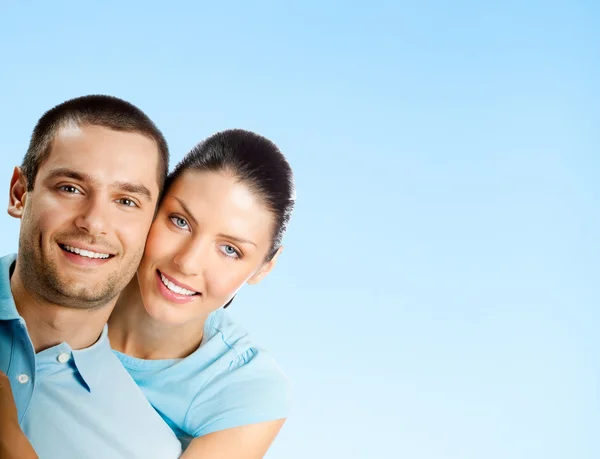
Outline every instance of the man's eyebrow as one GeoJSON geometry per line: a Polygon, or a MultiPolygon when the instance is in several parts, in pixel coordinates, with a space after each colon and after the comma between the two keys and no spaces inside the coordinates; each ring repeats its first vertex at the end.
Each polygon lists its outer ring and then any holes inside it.
{"type": "MultiPolygon", "coordinates": [[[[97,182],[93,177],[88,174],[76,171],[72,169],[61,167],[62,168],[57,168],[50,171],[46,179],[48,180],[60,177],[68,178],[84,182],[93,183],[97,182]]],[[[111,187],[132,194],[144,196],[148,201],[152,201],[152,194],[147,187],[140,183],[134,183],[123,181],[116,181],[111,184],[111,187]]]]}
{"type": "Polygon", "coordinates": [[[112,186],[120,190],[124,191],[128,193],[140,195],[145,197],[148,201],[152,201],[152,195],[150,191],[149,191],[147,187],[140,183],[133,183],[129,182],[117,181],[118,182],[113,182],[112,186]]]}
{"type": "Polygon", "coordinates": [[[74,170],[67,168],[61,167],[63,168],[58,168],[51,170],[46,179],[52,179],[58,177],[62,177],[69,178],[81,181],[92,181],[92,177],[87,174],[78,172],[74,170]]]}

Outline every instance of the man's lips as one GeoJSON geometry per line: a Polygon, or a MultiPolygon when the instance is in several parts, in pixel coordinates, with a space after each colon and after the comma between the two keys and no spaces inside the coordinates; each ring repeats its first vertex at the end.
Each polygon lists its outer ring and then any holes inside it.
{"type": "Polygon", "coordinates": [[[84,258],[95,260],[106,260],[115,256],[113,252],[106,249],[107,248],[85,245],[77,243],[58,243],[59,246],[64,252],[84,258]]]}

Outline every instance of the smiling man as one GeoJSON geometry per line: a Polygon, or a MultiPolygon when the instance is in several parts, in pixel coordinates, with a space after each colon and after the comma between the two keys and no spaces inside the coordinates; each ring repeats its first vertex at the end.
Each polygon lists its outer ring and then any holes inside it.
{"type": "Polygon", "coordinates": [[[41,458],[174,458],[180,455],[180,445],[172,432],[150,405],[111,351],[107,337],[106,322],[120,293],[134,275],[140,260],[168,168],[168,149],[162,134],[145,114],[127,102],[109,96],[88,96],[67,101],[44,114],[34,129],[29,147],[21,167],[16,167],[11,180],[8,214],[21,220],[18,254],[0,258],[0,370],[7,375],[17,406],[18,424],[14,426],[16,439],[22,429],[41,458]]]}

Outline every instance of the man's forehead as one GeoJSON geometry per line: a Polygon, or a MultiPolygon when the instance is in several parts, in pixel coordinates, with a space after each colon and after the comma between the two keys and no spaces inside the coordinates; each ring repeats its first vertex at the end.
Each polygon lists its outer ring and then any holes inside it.
{"type": "Polygon", "coordinates": [[[80,126],[72,123],[67,126],[63,126],[52,142],[48,156],[40,166],[39,172],[45,171],[44,175],[51,174],[58,169],[74,171],[90,179],[105,183],[110,182],[140,182],[153,189],[153,196],[158,195],[158,177],[159,153],[158,148],[154,140],[141,134],[122,131],[116,131],[106,128],[95,126],[80,126]]]}
{"type": "Polygon", "coordinates": [[[79,123],[73,119],[68,119],[61,124],[57,129],[55,137],[59,135],[66,136],[74,136],[81,135],[81,128],[79,123]]]}
{"type": "Polygon", "coordinates": [[[125,143],[132,142],[144,143],[147,148],[152,148],[158,153],[159,149],[156,140],[151,136],[139,131],[132,130],[116,129],[111,127],[98,124],[80,123],[75,120],[64,120],[57,128],[52,137],[52,142],[60,142],[61,140],[76,141],[92,141],[104,138],[113,138],[117,141],[120,141],[125,143]]]}

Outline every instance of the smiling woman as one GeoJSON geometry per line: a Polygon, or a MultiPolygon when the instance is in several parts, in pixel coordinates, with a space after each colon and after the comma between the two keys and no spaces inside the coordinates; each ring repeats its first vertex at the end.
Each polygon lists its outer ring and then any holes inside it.
{"type": "Polygon", "coordinates": [[[183,457],[252,459],[263,457],[288,415],[289,398],[287,381],[268,353],[249,338],[248,334],[234,323],[224,311],[243,284],[257,284],[272,270],[282,249],[282,239],[294,206],[295,194],[292,173],[289,165],[277,147],[267,139],[248,131],[231,130],[215,134],[201,143],[189,153],[168,177],[162,202],[150,231],[137,276],[122,294],[109,322],[110,341],[116,354],[153,405],[186,446],[191,441],[183,457]]]}

